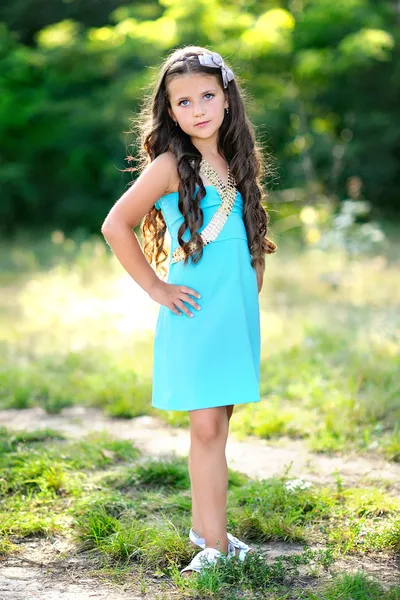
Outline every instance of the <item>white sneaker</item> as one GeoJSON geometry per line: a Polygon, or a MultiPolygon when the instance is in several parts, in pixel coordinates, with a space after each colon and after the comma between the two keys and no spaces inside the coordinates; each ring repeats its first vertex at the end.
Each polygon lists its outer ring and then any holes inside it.
{"type": "Polygon", "coordinates": [[[212,547],[207,547],[194,556],[194,557],[188,566],[187,566],[180,571],[181,574],[188,571],[193,571],[200,572],[204,568],[209,568],[216,564],[216,563],[220,557],[224,556],[228,559],[232,558],[235,554],[235,549],[232,543],[230,541],[228,544],[228,552],[226,555],[220,551],[212,547]]]}
{"type": "MultiPolygon", "coordinates": [[[[236,549],[240,550],[238,556],[239,560],[244,561],[248,552],[254,549],[252,548],[236,537],[229,533],[227,533],[227,537],[229,542],[233,545],[236,553],[236,549]]],[[[190,540],[196,545],[202,548],[205,548],[205,539],[197,535],[192,528],[190,528],[189,535],[190,540]]]]}

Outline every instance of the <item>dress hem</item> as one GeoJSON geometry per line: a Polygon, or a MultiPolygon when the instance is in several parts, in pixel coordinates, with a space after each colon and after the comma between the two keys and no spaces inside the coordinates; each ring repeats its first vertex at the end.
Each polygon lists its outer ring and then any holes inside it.
{"type": "Polygon", "coordinates": [[[199,410],[209,408],[215,408],[223,406],[237,405],[244,404],[249,404],[255,402],[260,402],[262,398],[259,398],[255,400],[236,401],[230,404],[227,404],[226,401],[220,404],[215,404],[208,406],[199,407],[193,408],[188,407],[184,408],[180,407],[178,408],[174,408],[170,406],[158,406],[152,403],[152,407],[161,410],[167,410],[181,412],[185,411],[199,410]]]}

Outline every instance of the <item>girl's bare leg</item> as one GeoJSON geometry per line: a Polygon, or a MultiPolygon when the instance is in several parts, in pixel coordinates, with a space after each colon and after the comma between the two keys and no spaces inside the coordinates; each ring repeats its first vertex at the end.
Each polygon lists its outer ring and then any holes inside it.
{"type": "MultiPolygon", "coordinates": [[[[190,446],[188,458],[188,463],[189,475],[191,483],[192,510],[192,528],[197,535],[204,538],[204,532],[199,510],[197,503],[196,497],[192,480],[192,471],[191,450],[191,446],[190,446]]],[[[234,409],[234,405],[226,405],[226,409],[228,420],[228,425],[234,409]]]]}
{"type": "Polygon", "coordinates": [[[201,522],[193,523],[193,529],[200,535],[206,539],[206,546],[217,548],[226,554],[228,545],[226,526],[226,514],[228,471],[225,453],[226,444],[229,426],[228,412],[225,406],[213,408],[189,411],[191,443],[190,454],[190,472],[192,487],[192,492],[195,498],[197,514],[195,518],[201,522]]]}

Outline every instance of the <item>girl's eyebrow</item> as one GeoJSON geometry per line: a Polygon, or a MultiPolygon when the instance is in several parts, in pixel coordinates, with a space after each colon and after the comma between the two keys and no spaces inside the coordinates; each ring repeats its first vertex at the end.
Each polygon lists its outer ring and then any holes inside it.
{"type": "MultiPolygon", "coordinates": [[[[201,93],[201,95],[205,95],[207,93],[212,91],[216,91],[215,87],[205,91],[201,93]]],[[[184,96],[182,97],[177,98],[173,101],[176,102],[180,100],[185,99],[187,99],[191,97],[189,96],[184,96]]]]}

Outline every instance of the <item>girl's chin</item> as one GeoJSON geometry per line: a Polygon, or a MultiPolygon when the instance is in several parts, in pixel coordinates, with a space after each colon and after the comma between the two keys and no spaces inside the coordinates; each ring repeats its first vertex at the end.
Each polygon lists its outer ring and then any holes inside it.
{"type": "Polygon", "coordinates": [[[213,132],[214,134],[214,127],[213,127],[208,124],[207,125],[203,127],[199,127],[197,126],[193,128],[193,134],[191,135],[198,136],[210,136],[213,132]]]}

